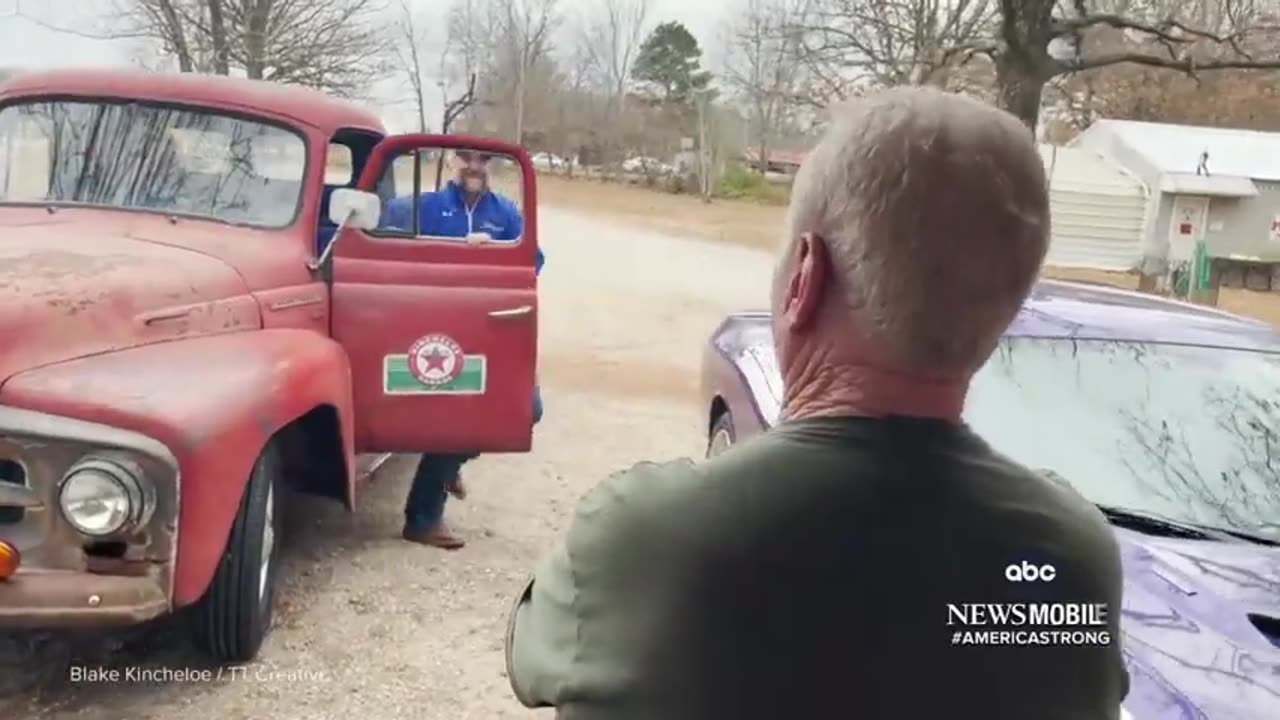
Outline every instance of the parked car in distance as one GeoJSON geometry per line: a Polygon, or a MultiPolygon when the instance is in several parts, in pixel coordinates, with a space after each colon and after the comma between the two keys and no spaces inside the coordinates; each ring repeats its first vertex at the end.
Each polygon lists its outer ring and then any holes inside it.
{"type": "Polygon", "coordinates": [[[389,137],[375,112],[313,91],[271,83],[193,74],[61,70],[19,73],[0,87],[0,354],[0,628],[127,625],[187,608],[200,646],[220,661],[253,659],[270,627],[278,569],[280,506],[286,489],[322,496],[351,508],[360,495],[360,458],[379,453],[471,450],[521,452],[530,448],[537,314],[537,227],[532,165],[521,148],[475,137],[415,135],[389,137]],[[393,160],[423,148],[466,150],[515,158],[523,174],[523,235],[498,247],[378,234],[381,182],[393,160]]]}
{"type": "MultiPolygon", "coordinates": [[[[1121,290],[1047,281],[1037,287],[994,355],[974,379],[965,412],[966,422],[998,451],[1073,488],[1099,507],[1112,525],[1121,549],[1125,580],[1121,628],[1131,686],[1122,716],[1136,720],[1270,720],[1280,713],[1280,577],[1280,335],[1267,324],[1210,309],[1121,290]]],[[[712,335],[704,354],[702,382],[709,456],[715,456],[778,424],[783,394],[767,311],[732,314],[712,335]]]]}
{"type": "Polygon", "coordinates": [[[531,157],[534,166],[541,170],[561,170],[568,167],[568,160],[558,155],[547,152],[536,152],[531,157]]]}
{"type": "Polygon", "coordinates": [[[622,167],[625,172],[636,173],[648,175],[664,175],[673,173],[673,168],[668,164],[651,157],[640,156],[636,156],[627,159],[622,163],[622,167]]]}

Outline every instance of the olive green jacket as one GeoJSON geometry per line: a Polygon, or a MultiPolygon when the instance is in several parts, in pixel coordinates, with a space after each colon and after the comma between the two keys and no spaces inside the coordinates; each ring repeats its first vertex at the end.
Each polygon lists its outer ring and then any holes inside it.
{"type": "Polygon", "coordinates": [[[507,639],[507,671],[517,698],[528,707],[555,707],[560,720],[787,720],[956,718],[960,720],[1114,720],[1129,685],[1120,646],[1121,569],[1115,538],[1099,511],[1081,497],[998,455],[967,429],[930,421],[829,418],[787,423],[706,462],[642,463],[609,478],[581,500],[564,541],[540,562],[512,612],[507,639]],[[1111,644],[1101,647],[955,646],[947,604],[1029,602],[1106,603],[1111,644]],[[1056,564],[1054,583],[1038,587],[1006,581],[1005,566],[1021,556],[1056,564]]]}
{"type": "MultiPolygon", "coordinates": [[[[677,569],[687,555],[680,538],[693,543],[698,528],[682,518],[691,518],[689,491],[696,487],[694,465],[687,461],[662,464],[643,463],[615,475],[589,493],[578,506],[565,541],[543,559],[517,599],[509,621],[506,644],[507,672],[517,698],[528,707],[559,707],[564,718],[573,705],[590,705],[593,699],[616,701],[645,691],[636,666],[647,654],[646,645],[662,631],[662,598],[670,589],[653,584],[679,576],[677,569]],[[633,585],[647,580],[647,588],[633,585]]],[[[609,717],[645,717],[620,713],[615,701],[609,717]]]]}

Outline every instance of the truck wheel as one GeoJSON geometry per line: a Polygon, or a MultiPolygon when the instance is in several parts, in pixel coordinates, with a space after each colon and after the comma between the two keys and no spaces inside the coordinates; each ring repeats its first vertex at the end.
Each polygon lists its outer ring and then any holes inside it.
{"type": "Polygon", "coordinates": [[[707,452],[707,458],[711,458],[723,452],[733,445],[735,441],[735,435],[731,413],[726,410],[718,416],[712,425],[709,437],[707,452]]]}
{"type": "Polygon", "coordinates": [[[284,488],[279,452],[274,443],[268,444],[254,465],[224,553],[209,588],[194,609],[195,637],[202,650],[220,662],[247,662],[254,658],[270,628],[279,555],[277,539],[280,529],[279,494],[284,488]]]}

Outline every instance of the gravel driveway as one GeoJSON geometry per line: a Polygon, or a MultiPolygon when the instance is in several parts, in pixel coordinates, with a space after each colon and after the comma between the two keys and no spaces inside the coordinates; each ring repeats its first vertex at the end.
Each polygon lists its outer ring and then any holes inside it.
{"type": "Polygon", "coordinates": [[[143,629],[93,636],[26,634],[0,638],[0,717],[186,720],[303,719],[449,720],[550,717],[524,710],[513,700],[504,674],[502,640],[511,599],[537,558],[560,534],[578,497],[610,472],[640,459],[702,454],[705,419],[696,399],[698,365],[703,341],[727,311],[765,305],[771,259],[764,253],[728,245],[655,235],[600,218],[543,207],[540,225],[548,260],[542,283],[540,370],[547,412],[530,455],[485,456],[468,467],[469,500],[449,503],[449,520],[470,544],[452,554],[400,542],[400,513],[413,459],[396,456],[375,475],[354,515],[311,498],[293,498],[287,517],[285,579],[275,628],[255,665],[219,671],[202,664],[172,620],[143,629]],[[119,679],[72,683],[72,672],[115,670],[119,679]],[[148,683],[140,668],[162,676],[148,683]]]}

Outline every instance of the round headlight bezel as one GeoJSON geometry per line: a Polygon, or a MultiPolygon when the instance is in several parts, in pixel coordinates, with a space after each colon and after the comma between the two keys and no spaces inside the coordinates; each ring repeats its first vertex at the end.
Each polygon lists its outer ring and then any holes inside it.
{"type": "Polygon", "coordinates": [[[77,462],[65,473],[58,487],[58,507],[64,519],[80,534],[96,539],[107,539],[131,533],[146,525],[155,509],[155,487],[149,483],[140,467],[126,459],[98,455],[85,458],[77,462]],[[98,531],[84,526],[68,510],[65,498],[67,490],[76,480],[77,476],[82,477],[87,474],[92,474],[100,479],[104,478],[118,489],[126,502],[125,517],[119,524],[107,530],[98,531]]]}

